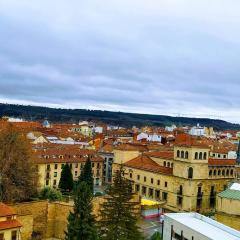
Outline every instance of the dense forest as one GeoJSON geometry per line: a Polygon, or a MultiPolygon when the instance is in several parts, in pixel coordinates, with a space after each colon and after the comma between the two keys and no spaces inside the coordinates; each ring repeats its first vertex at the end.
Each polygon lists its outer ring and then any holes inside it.
{"type": "Polygon", "coordinates": [[[198,123],[203,126],[213,126],[216,130],[231,129],[240,129],[240,125],[231,123],[221,120],[205,118],[172,117],[172,116],[159,115],[141,114],[132,113],[116,112],[95,110],[77,109],[68,109],[52,108],[36,106],[28,106],[22,105],[6,104],[0,103],[0,116],[6,116],[24,118],[22,119],[37,121],[47,119],[51,122],[67,122],[76,123],[80,120],[97,120],[109,124],[130,127],[135,125],[139,127],[144,125],[157,126],[163,127],[163,126],[175,124],[178,126],[195,125],[198,123]]]}

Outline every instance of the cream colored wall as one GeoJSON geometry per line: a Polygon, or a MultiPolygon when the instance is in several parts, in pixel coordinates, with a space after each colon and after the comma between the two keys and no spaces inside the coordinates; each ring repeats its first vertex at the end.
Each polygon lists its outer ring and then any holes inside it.
{"type": "MultiPolygon", "coordinates": [[[[202,212],[206,212],[210,210],[209,201],[210,203],[209,196],[210,198],[211,187],[214,186],[214,191],[219,192],[223,191],[224,187],[228,182],[228,179],[220,179],[210,180],[206,179],[200,180],[190,180],[178,177],[155,173],[150,172],[132,168],[124,167],[126,170],[126,178],[130,179],[134,181],[134,191],[136,184],[140,185],[140,196],[148,198],[158,200],[155,195],[155,190],[160,190],[160,200],[162,200],[162,192],[168,193],[168,199],[164,207],[165,209],[175,211],[197,211],[196,206],[198,186],[201,186],[201,190],[204,194],[202,200],[202,212]],[[178,206],[177,201],[177,193],[180,188],[181,184],[183,188],[183,199],[182,206],[178,206]],[[142,186],[145,186],[147,189],[147,194],[145,195],[142,194],[142,186]],[[152,197],[149,196],[149,188],[152,188],[154,192],[152,197]],[[140,180],[137,179],[137,175],[140,175],[140,180]],[[157,184],[157,180],[160,180],[160,185],[157,184]],[[144,176],[146,176],[146,182],[144,182],[144,176]],[[151,178],[153,178],[153,185],[151,182],[151,178]],[[130,178],[130,173],[132,173],[132,178],[130,178]],[[165,182],[167,182],[167,187],[165,187],[165,182]]],[[[119,166],[115,163],[113,167],[114,170],[119,166]]],[[[178,170],[181,171],[181,169],[178,170]]]]}
{"type": "Polygon", "coordinates": [[[239,215],[240,218],[240,200],[237,200],[225,198],[217,197],[217,209],[216,207],[217,212],[222,212],[228,214],[235,215],[239,215]]]}
{"type": "Polygon", "coordinates": [[[114,155],[114,163],[115,163],[119,164],[124,163],[140,155],[140,152],[138,151],[128,151],[116,150],[116,149],[113,151],[114,155]]]}

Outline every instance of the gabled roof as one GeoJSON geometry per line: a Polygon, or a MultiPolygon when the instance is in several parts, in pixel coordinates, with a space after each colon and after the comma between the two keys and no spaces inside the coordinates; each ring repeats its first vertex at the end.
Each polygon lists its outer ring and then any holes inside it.
{"type": "Polygon", "coordinates": [[[236,190],[232,190],[229,188],[224,191],[218,194],[219,197],[224,198],[232,199],[236,200],[240,200],[240,191],[236,190]]]}
{"type": "Polygon", "coordinates": [[[4,217],[9,216],[16,215],[16,213],[14,209],[2,203],[0,203],[0,217],[4,217]]]}
{"type": "Polygon", "coordinates": [[[128,167],[142,170],[147,171],[153,172],[156,173],[161,173],[169,175],[172,175],[173,170],[172,169],[172,168],[165,167],[161,166],[151,159],[149,156],[143,154],[139,156],[131,160],[130,160],[123,164],[124,166],[128,167]]]}

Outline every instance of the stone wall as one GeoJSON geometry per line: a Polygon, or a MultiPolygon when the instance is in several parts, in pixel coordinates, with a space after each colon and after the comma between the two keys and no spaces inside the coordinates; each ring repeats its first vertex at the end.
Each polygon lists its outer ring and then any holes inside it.
{"type": "MultiPolygon", "coordinates": [[[[17,214],[17,218],[23,225],[21,230],[21,234],[22,240],[28,240],[31,238],[32,232],[40,233],[42,238],[53,238],[64,239],[64,232],[67,227],[67,219],[70,211],[73,211],[73,202],[59,202],[37,201],[22,203],[11,205],[16,210],[17,214]]],[[[93,199],[93,213],[98,216],[100,205],[105,201],[103,197],[97,197],[93,199]]]]}

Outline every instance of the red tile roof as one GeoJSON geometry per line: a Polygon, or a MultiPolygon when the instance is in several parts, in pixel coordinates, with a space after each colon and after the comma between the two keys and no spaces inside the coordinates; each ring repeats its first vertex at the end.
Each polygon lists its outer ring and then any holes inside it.
{"type": "Polygon", "coordinates": [[[128,151],[138,151],[142,152],[144,151],[148,151],[148,149],[146,145],[139,144],[135,144],[127,143],[126,144],[122,144],[116,147],[115,149],[119,150],[128,151]]]}
{"type": "Polygon", "coordinates": [[[150,157],[160,158],[162,159],[173,160],[174,158],[174,152],[172,151],[159,151],[155,152],[148,152],[144,154],[150,157]]]}
{"type": "Polygon", "coordinates": [[[148,171],[156,173],[162,173],[168,175],[172,175],[173,170],[172,168],[164,167],[159,165],[149,157],[146,155],[141,155],[137,157],[131,160],[130,160],[124,164],[123,165],[127,167],[138,169],[146,171],[148,171]]]}
{"type": "Polygon", "coordinates": [[[0,230],[12,229],[17,228],[19,228],[23,225],[17,220],[10,220],[6,221],[0,222],[0,230]]]}
{"type": "Polygon", "coordinates": [[[0,203],[0,217],[5,217],[7,216],[16,215],[16,213],[14,209],[2,203],[0,203]]]}
{"type": "Polygon", "coordinates": [[[217,159],[209,158],[208,163],[208,165],[213,166],[234,166],[236,164],[236,160],[234,159],[217,159]]]}

